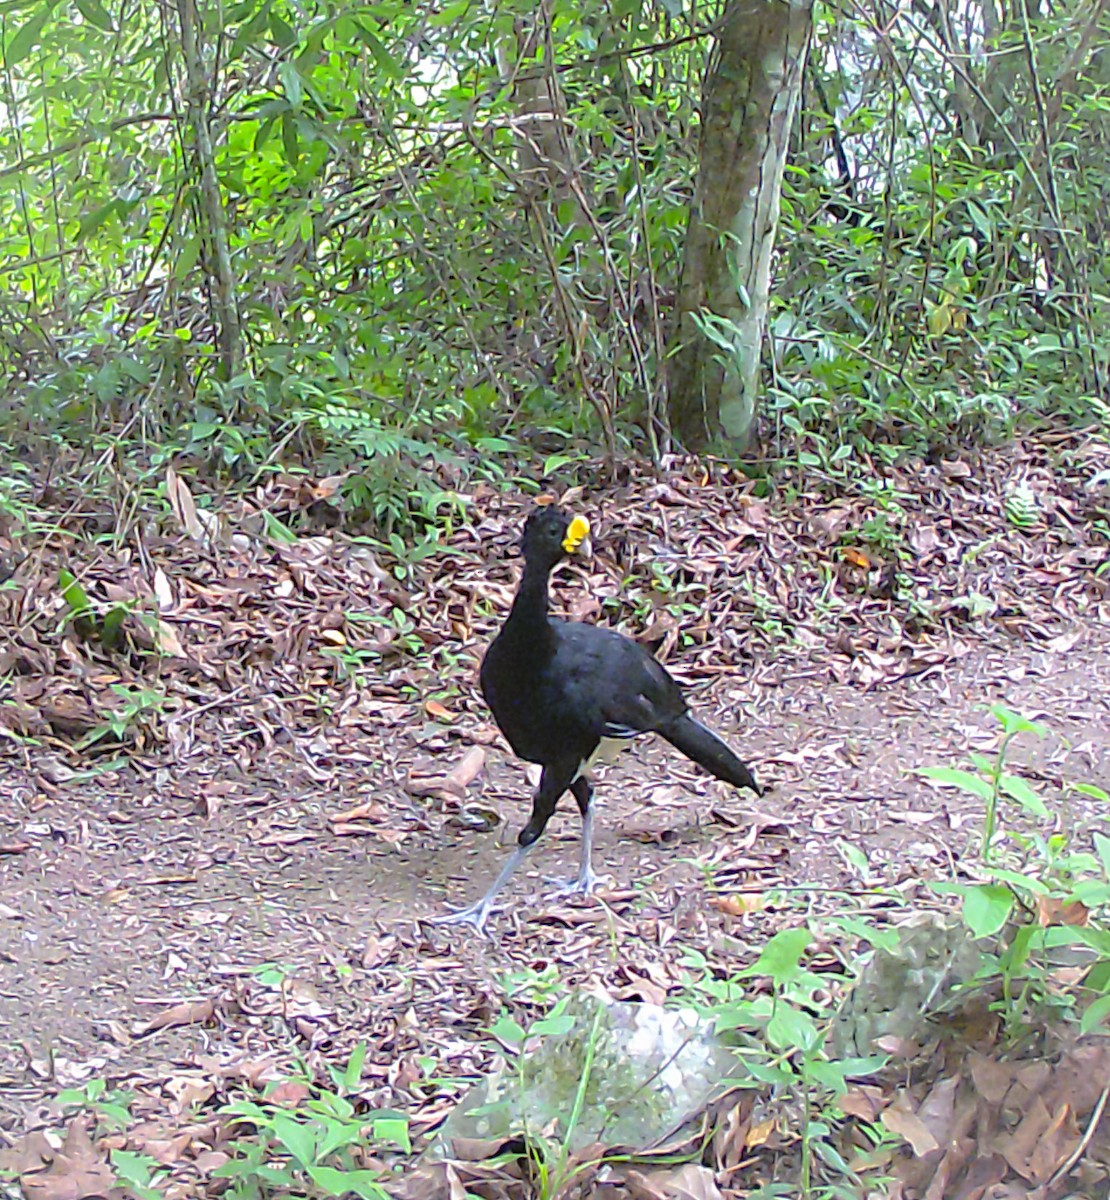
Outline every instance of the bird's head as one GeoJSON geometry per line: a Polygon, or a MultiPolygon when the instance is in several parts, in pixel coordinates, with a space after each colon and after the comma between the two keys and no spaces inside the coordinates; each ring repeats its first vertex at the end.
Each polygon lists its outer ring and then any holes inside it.
{"type": "Polygon", "coordinates": [[[524,527],[521,545],[522,553],[526,560],[551,569],[566,555],[588,555],[590,526],[587,520],[579,515],[572,517],[563,510],[553,505],[545,505],[537,508],[529,515],[524,527]]]}

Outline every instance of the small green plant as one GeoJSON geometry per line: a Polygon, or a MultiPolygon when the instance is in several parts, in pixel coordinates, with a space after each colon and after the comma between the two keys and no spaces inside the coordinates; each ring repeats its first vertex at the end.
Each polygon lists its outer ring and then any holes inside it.
{"type": "Polygon", "coordinates": [[[1009,522],[1018,529],[1024,531],[1034,528],[1040,519],[1040,509],[1036,496],[1026,484],[1020,484],[1010,491],[1004,502],[1004,512],[1009,522]]]}
{"type": "Polygon", "coordinates": [[[955,787],[984,801],[985,805],[981,853],[983,863],[988,864],[992,856],[998,821],[999,806],[1003,798],[1016,802],[1022,810],[1042,819],[1047,818],[1048,811],[1042,799],[1023,778],[1005,770],[1006,757],[1013,738],[1022,733],[1029,733],[1041,739],[1047,734],[1044,726],[1026,719],[1001,705],[995,705],[989,709],[1002,726],[1002,737],[994,759],[975,753],[968,755],[976,771],[947,767],[924,767],[915,769],[917,774],[941,784],[955,787]]]}
{"type": "Polygon", "coordinates": [[[165,1193],[161,1185],[171,1177],[169,1171],[150,1155],[114,1148],[109,1156],[118,1181],[132,1194],[140,1200],[161,1200],[165,1193]]]}
{"type": "Polygon", "coordinates": [[[275,990],[280,990],[295,970],[294,966],[273,962],[265,962],[251,968],[251,973],[263,987],[275,990]]]}
{"type": "Polygon", "coordinates": [[[763,1196],[814,1196],[814,1168],[817,1158],[858,1184],[848,1166],[834,1146],[832,1136],[842,1116],[836,1100],[846,1092],[849,1078],[875,1073],[886,1061],[882,1056],[836,1059],[828,1053],[827,1040],[832,1011],[827,1000],[827,979],[805,968],[803,961],[814,938],[809,927],[784,929],[770,938],[754,965],[725,980],[715,979],[701,953],[688,949],[685,962],[699,972],[687,984],[701,1013],[714,1018],[718,1032],[732,1038],[742,1069],[730,1083],[740,1087],[770,1087],[797,1098],[802,1149],[799,1179],[789,1185],[772,1185],[763,1196]],[[745,981],[767,978],[771,990],[748,994],[745,981]]]}
{"type": "Polygon", "coordinates": [[[112,684],[112,690],[124,703],[109,714],[108,719],[91,730],[76,744],[76,749],[83,750],[111,735],[117,742],[124,742],[133,726],[140,724],[149,714],[162,714],[167,699],[164,695],[151,689],[123,684],[112,684]]]}
{"type": "MultiPolygon", "coordinates": [[[[595,1164],[571,1161],[571,1146],[590,1094],[597,1091],[598,1081],[593,1072],[604,1008],[598,1004],[588,1029],[578,1029],[584,1042],[566,1057],[575,1064],[578,1075],[573,1101],[569,1112],[560,1116],[558,1137],[553,1137],[548,1129],[535,1129],[525,1122],[521,1131],[528,1147],[537,1200],[551,1200],[564,1194],[575,1178],[595,1164]]],[[[552,1009],[548,1015],[532,1023],[527,1030],[505,1013],[488,1031],[503,1050],[510,1048],[509,1061],[516,1074],[520,1094],[527,1097],[534,1083],[529,1076],[530,1059],[523,1053],[526,1041],[540,1037],[564,1037],[576,1030],[579,1018],[567,1011],[568,999],[564,997],[552,1009]]]]}
{"type": "MultiPolygon", "coordinates": [[[[1011,1036],[1043,1025],[1050,1011],[1057,1018],[1065,1017],[1083,1000],[1079,1029],[1088,1033],[1110,1018],[1110,934],[1104,918],[1110,906],[1110,838],[1096,831],[1092,834],[1093,852],[1072,850],[1067,833],[1007,831],[1010,850],[1000,861],[995,834],[1001,801],[1014,800],[1022,811],[1042,819],[1050,815],[1044,800],[1026,780],[1005,771],[1006,754],[1013,738],[1024,731],[1042,737],[1044,728],[998,705],[991,710],[1003,726],[996,757],[970,756],[976,772],[955,768],[922,768],[921,775],[955,787],[985,801],[985,816],[981,858],[988,878],[982,882],[937,882],[930,885],[936,893],[960,898],[963,918],[973,938],[991,939],[1003,934],[1001,950],[986,949],[979,983],[1000,979],[1003,993],[994,1005],[1011,1036]],[[1051,956],[1063,948],[1081,947],[1087,968],[1081,990],[1062,988],[1050,978],[1051,956]]],[[[1110,799],[1102,789],[1086,784],[1072,784],[1070,790],[1104,804],[1110,799]]]]}
{"type": "MultiPolygon", "coordinates": [[[[240,1135],[231,1144],[234,1157],[215,1171],[213,1176],[230,1181],[225,1195],[234,1200],[260,1200],[278,1190],[311,1198],[354,1195],[367,1200],[390,1200],[381,1171],[363,1167],[368,1150],[398,1149],[407,1154],[411,1151],[407,1116],[393,1111],[362,1112],[348,1096],[358,1091],[366,1047],[357,1046],[344,1067],[331,1069],[334,1092],[300,1079],[308,1096],[294,1109],[268,1100],[238,1100],[224,1107],[221,1114],[233,1118],[240,1135]]],[[[279,1084],[266,1091],[271,1096],[279,1084]]]]}
{"type": "Polygon", "coordinates": [[[125,1129],[132,1121],[130,1108],[134,1100],[134,1093],[122,1090],[110,1090],[103,1079],[93,1078],[79,1088],[64,1089],[57,1094],[55,1102],[68,1114],[79,1111],[89,1111],[98,1121],[114,1129],[125,1129]]]}

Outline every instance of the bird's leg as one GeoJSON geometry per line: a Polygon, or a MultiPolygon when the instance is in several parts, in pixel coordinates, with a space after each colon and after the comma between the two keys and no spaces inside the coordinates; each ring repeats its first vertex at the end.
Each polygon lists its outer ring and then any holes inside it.
{"type": "Polygon", "coordinates": [[[591,894],[599,884],[608,881],[608,877],[596,875],[592,868],[592,856],[594,829],[594,810],[592,804],[592,788],[586,776],[579,776],[571,786],[571,790],[578,804],[583,822],[580,863],[577,876],[569,881],[564,882],[553,880],[547,881],[556,884],[555,896],[580,894],[585,895],[591,894]]]}
{"type": "MultiPolygon", "coordinates": [[[[533,810],[531,818],[518,837],[518,845],[511,854],[490,888],[480,900],[468,907],[431,919],[432,923],[445,925],[468,924],[481,935],[485,935],[485,924],[494,907],[494,900],[523,861],[530,848],[541,835],[554,812],[558,800],[569,785],[582,808],[577,781],[572,785],[574,767],[544,768],[539,787],[533,799],[533,810]]],[[[588,807],[588,789],[586,793],[588,807]]]]}
{"type": "Polygon", "coordinates": [[[494,907],[494,900],[518,868],[527,854],[529,846],[518,845],[512,852],[488,891],[474,904],[431,919],[431,923],[441,925],[452,925],[463,924],[470,925],[479,935],[485,935],[485,924],[494,907]]]}

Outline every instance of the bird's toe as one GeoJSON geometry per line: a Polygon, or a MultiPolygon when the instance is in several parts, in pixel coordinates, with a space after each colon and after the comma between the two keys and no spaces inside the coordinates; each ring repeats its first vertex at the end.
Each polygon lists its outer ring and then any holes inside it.
{"type": "Polygon", "coordinates": [[[589,895],[593,893],[600,887],[608,885],[613,881],[610,875],[597,875],[592,870],[581,874],[569,880],[548,878],[544,881],[553,886],[553,891],[549,894],[554,898],[575,895],[589,895]]]}
{"type": "Polygon", "coordinates": [[[464,908],[452,910],[446,913],[429,918],[429,923],[442,926],[470,926],[479,936],[487,937],[486,923],[492,911],[490,907],[480,904],[476,904],[464,908]]]}

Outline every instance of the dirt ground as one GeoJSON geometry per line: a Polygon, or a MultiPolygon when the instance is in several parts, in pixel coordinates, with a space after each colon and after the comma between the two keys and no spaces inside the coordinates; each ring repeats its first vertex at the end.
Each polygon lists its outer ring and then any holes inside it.
{"type": "MultiPolygon", "coordinates": [[[[508,895],[513,912],[496,918],[491,941],[421,923],[451,901],[470,900],[485,884],[527,811],[524,769],[498,750],[479,788],[506,820],[494,834],[427,828],[417,813],[399,845],[383,845],[374,837],[339,837],[329,830],[325,814],[382,793],[371,770],[340,794],[326,794],[278,763],[207,817],[179,798],[181,783],[171,766],[148,774],[131,768],[38,791],[35,771],[2,761],[3,841],[30,847],[0,859],[0,1026],[3,1030],[3,1121],[14,1130],[57,1083],[71,1084],[106,1070],[126,1074],[167,1060],[234,1053],[241,1031],[184,1027],[131,1036],[153,1014],[184,999],[220,994],[233,981],[274,963],[311,988],[317,1003],[357,1027],[374,1027],[383,1007],[413,1006],[431,1048],[458,1022],[459,1010],[439,1011],[441,981],[397,995],[398,972],[382,972],[391,938],[438,963],[452,993],[478,996],[525,959],[536,965],[566,957],[577,928],[615,921],[621,959],[652,918],[675,924],[695,946],[723,936],[730,921],[707,904],[707,887],[735,856],[745,859],[744,877],[800,891],[884,885],[940,874],[981,832],[981,815],[955,794],[938,791],[908,773],[916,766],[958,762],[968,748],[991,749],[997,725],[982,706],[1001,702],[1050,727],[1046,741],[1024,740],[1015,757],[1054,793],[1067,780],[1110,788],[1110,631],[1094,625],[1066,657],[1008,641],[974,648],[940,672],[865,692],[838,684],[745,685],[736,700],[703,696],[700,708],[742,748],[774,790],[758,805],[754,842],[748,800],[697,774],[661,743],[646,743],[603,772],[597,858],[614,882],[597,900],[543,904],[541,875],[572,871],[577,850],[577,816],[566,810],[508,895]],[[836,849],[842,841],[861,850],[875,870],[867,880],[856,879],[836,849]]],[[[1110,815],[1076,796],[1068,813],[1074,829],[1110,828],[1110,815]]],[[[235,763],[213,755],[207,768],[214,779],[235,779],[235,763]]]]}
{"type": "MultiPolygon", "coordinates": [[[[473,686],[475,654],[511,595],[515,567],[482,554],[399,589],[378,577],[381,613],[408,611],[434,661],[324,682],[312,637],[346,653],[355,644],[349,617],[368,585],[348,557],[289,558],[203,575],[171,539],[153,549],[178,594],[164,621],[181,632],[180,672],[160,683],[174,701],[134,732],[124,754],[75,750],[76,702],[129,677],[115,658],[68,641],[24,640],[14,659],[20,720],[46,713],[47,734],[31,738],[0,728],[0,1142],[49,1121],[47,1101],[59,1089],[102,1078],[137,1090],[140,1112],[183,1111],[182,1090],[216,1075],[275,1079],[290,1062],[342,1062],[354,1043],[366,1043],[366,1101],[417,1113],[416,1133],[443,1117],[459,1088],[429,1082],[477,1073],[489,1057],[480,1033],[523,977],[604,986],[613,996],[662,1000],[681,983],[687,947],[726,970],[743,964],[781,921],[819,920],[853,896],[863,910],[927,895],[925,880],[957,877],[975,859],[983,814],[966,796],[921,781],[914,767],[963,764],[969,751],[995,752],[999,726],[987,707],[999,703],[1047,726],[1046,738],[1019,737],[1011,761],[1050,803],[1054,827],[1082,847],[1095,827],[1110,833],[1110,814],[1069,787],[1084,782],[1110,791],[1110,628],[1105,580],[1094,572],[1108,552],[1063,481],[1044,469],[1046,522],[1035,530],[999,530],[1000,501],[1013,460],[998,456],[980,488],[961,471],[948,480],[906,480],[899,522],[912,554],[902,586],[933,597],[937,624],[923,635],[913,605],[889,600],[878,554],[850,578],[834,547],[874,512],[868,501],[802,496],[791,525],[741,497],[708,516],[678,483],[653,496],[652,522],[637,536],[644,562],[691,561],[691,574],[666,583],[686,606],[681,621],[657,606],[660,652],[688,687],[694,709],[729,738],[771,790],[757,803],[704,777],[661,742],[646,740],[600,774],[597,862],[613,881],[593,899],[545,901],[542,876],[573,871],[579,822],[566,802],[483,939],[423,920],[480,894],[527,815],[525,770],[498,740],[473,686]],[[727,898],[741,890],[765,897],[761,912],[739,916],[727,898]],[[726,560],[734,570],[727,597],[706,583],[726,560]],[[685,649],[676,643],[676,625],[696,630],[685,649]],[[38,654],[45,686],[23,665],[38,654]]],[[[635,573],[615,537],[611,561],[555,585],[561,608],[575,616],[604,621],[613,595],[636,598],[635,573]]],[[[516,537],[518,509],[493,527],[502,545],[516,537]]],[[[492,535],[480,525],[458,537],[470,552],[492,535]]],[[[1102,443],[1071,461],[1098,466],[1110,453],[1102,443]]],[[[103,560],[94,569],[118,580],[134,566],[103,560]]]]}

